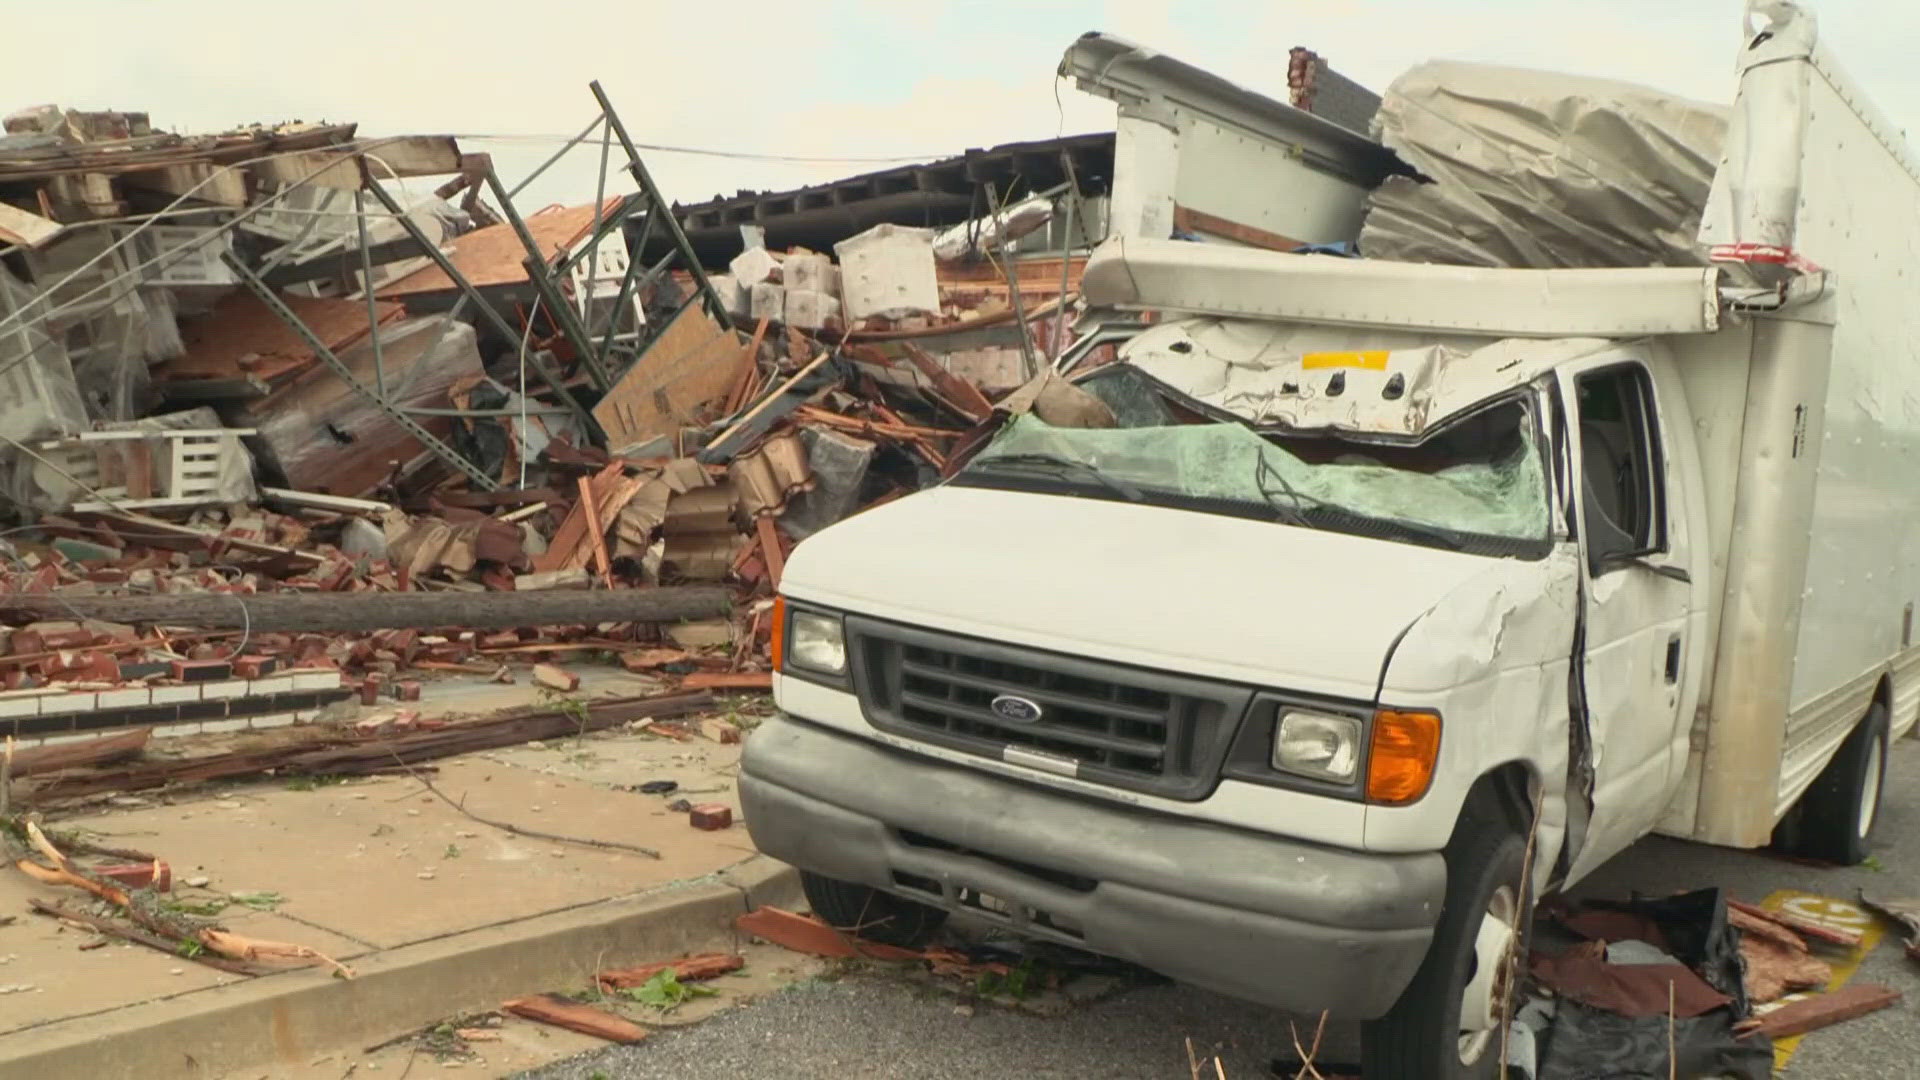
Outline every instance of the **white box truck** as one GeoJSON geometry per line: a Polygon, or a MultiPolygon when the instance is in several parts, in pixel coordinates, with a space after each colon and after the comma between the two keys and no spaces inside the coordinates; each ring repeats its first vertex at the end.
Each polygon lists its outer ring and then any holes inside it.
{"type": "MultiPolygon", "coordinates": [[[[1159,313],[1125,332],[1119,361],[1081,372],[1018,417],[947,484],[842,521],[799,546],[783,576],[776,691],[780,714],[748,740],[740,794],[758,847],[800,868],[816,913],[891,941],[917,941],[956,911],[1035,937],[1125,958],[1197,985],[1287,1009],[1361,1018],[1368,1078],[1492,1076],[1507,972],[1538,894],[1570,885],[1650,831],[1743,848],[1775,842],[1843,864],[1865,857],[1891,741],[1914,725],[1920,694],[1913,614],[1920,578],[1920,313],[1904,271],[1920,248],[1920,165],[1816,42],[1812,17],[1776,2],[1751,27],[1732,110],[1689,110],[1651,96],[1566,138],[1641,129],[1635,148],[1680,146],[1690,126],[1718,127],[1686,235],[1635,224],[1620,241],[1695,252],[1697,264],[1534,268],[1424,264],[1165,238],[1189,200],[1231,199],[1266,232],[1314,242],[1352,238],[1354,198],[1370,198],[1383,237],[1420,231],[1414,199],[1458,200],[1421,241],[1492,244],[1494,231],[1448,225],[1476,212],[1443,175],[1383,181],[1381,147],[1112,39],[1083,38],[1066,63],[1122,101],[1112,232],[1086,267],[1084,294],[1099,309],[1159,313]],[[1315,203],[1252,174],[1225,185],[1197,159],[1227,135],[1254,164],[1317,169],[1315,203]],[[1254,154],[1290,140],[1319,152],[1254,154]]],[[[1570,177],[1518,248],[1563,228],[1569,246],[1619,213],[1663,215],[1632,178],[1690,165],[1637,159],[1570,177]]],[[[1553,112],[1521,74],[1483,71],[1513,93],[1460,92],[1492,132],[1553,112]]]]}

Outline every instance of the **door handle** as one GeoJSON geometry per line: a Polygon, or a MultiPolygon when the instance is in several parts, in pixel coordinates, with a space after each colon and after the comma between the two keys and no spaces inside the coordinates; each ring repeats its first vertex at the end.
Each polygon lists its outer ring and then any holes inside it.
{"type": "Polygon", "coordinates": [[[1681,648],[1682,640],[1680,634],[1676,633],[1669,637],[1666,650],[1665,667],[1665,680],[1668,685],[1675,684],[1678,678],[1681,660],[1681,648]]]}

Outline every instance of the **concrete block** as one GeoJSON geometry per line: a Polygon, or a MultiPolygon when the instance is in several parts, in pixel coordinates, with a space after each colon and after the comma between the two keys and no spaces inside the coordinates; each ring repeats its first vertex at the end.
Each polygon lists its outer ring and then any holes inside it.
{"type": "Polygon", "coordinates": [[[201,683],[202,700],[214,700],[241,697],[247,695],[249,684],[243,680],[227,680],[215,682],[201,683]]]}
{"type": "Polygon", "coordinates": [[[780,261],[763,248],[749,248],[730,261],[729,269],[740,288],[748,289],[765,282],[780,283],[782,270],[780,261]]]}
{"type": "Polygon", "coordinates": [[[231,718],[227,719],[206,721],[201,724],[202,733],[209,734],[228,733],[247,730],[249,726],[249,720],[245,718],[231,718]]]}
{"type": "Polygon", "coordinates": [[[782,266],[782,284],[792,293],[796,291],[809,291],[837,295],[836,288],[837,283],[831,258],[827,255],[808,251],[798,251],[787,254],[782,266]]]}
{"type": "Polygon", "coordinates": [[[35,695],[15,697],[0,698],[0,719],[9,719],[39,715],[41,708],[41,696],[35,695]]]}
{"type": "Polygon", "coordinates": [[[44,696],[41,700],[40,715],[54,715],[65,713],[96,711],[98,695],[92,692],[72,692],[44,696]]]}
{"type": "Polygon", "coordinates": [[[738,279],[732,274],[709,274],[708,279],[718,295],[722,305],[729,315],[737,319],[748,318],[749,308],[748,292],[740,284],[738,279]]]}
{"type": "Polygon", "coordinates": [[[148,706],[151,702],[152,689],[145,687],[137,687],[111,691],[102,691],[97,694],[97,709],[118,709],[148,706]]]}
{"type": "Polygon", "coordinates": [[[871,317],[904,318],[911,315],[936,313],[941,309],[932,245],[933,231],[883,223],[834,246],[840,262],[846,317],[855,320],[871,317]]]}
{"type": "Polygon", "coordinates": [[[298,714],[294,712],[282,712],[244,718],[238,721],[242,726],[257,730],[280,727],[291,726],[298,722],[298,714]]]}
{"type": "Polygon", "coordinates": [[[808,466],[816,481],[813,488],[795,496],[781,519],[781,527],[796,540],[803,539],[845,517],[857,507],[863,484],[876,449],[873,443],[843,433],[803,427],[801,436],[808,453],[808,466]]]}
{"type": "Polygon", "coordinates": [[[292,688],[296,691],[312,691],[338,689],[342,684],[341,672],[335,669],[298,670],[291,673],[294,683],[292,688]]]}
{"type": "Polygon", "coordinates": [[[752,286],[749,310],[749,317],[755,320],[765,318],[777,322],[785,322],[785,290],[783,286],[769,282],[762,282],[752,286]]]}
{"type": "Polygon", "coordinates": [[[296,685],[293,675],[277,675],[265,678],[250,680],[247,696],[294,692],[296,685]]]}
{"type": "Polygon", "coordinates": [[[152,688],[150,692],[151,703],[155,705],[178,704],[188,702],[196,702],[201,700],[202,684],[189,684],[180,686],[164,686],[152,688]]]}
{"type": "Polygon", "coordinates": [[[1027,382],[1022,372],[1023,356],[1018,347],[985,347],[981,348],[950,351],[942,358],[948,371],[959,378],[972,383],[991,399],[1010,393],[1027,382]]]}
{"type": "Polygon", "coordinates": [[[826,292],[796,289],[788,285],[785,290],[784,321],[790,327],[806,330],[819,330],[839,321],[840,305],[839,300],[826,292]]]}
{"type": "Polygon", "coordinates": [[[167,738],[180,737],[202,734],[204,729],[204,722],[193,721],[155,726],[154,737],[159,738],[167,738]]]}

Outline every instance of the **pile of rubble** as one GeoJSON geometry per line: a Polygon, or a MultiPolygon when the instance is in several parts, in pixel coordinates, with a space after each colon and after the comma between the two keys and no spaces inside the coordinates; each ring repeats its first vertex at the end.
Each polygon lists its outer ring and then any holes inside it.
{"type": "MultiPolygon", "coordinates": [[[[1014,260],[1008,245],[1071,202],[1036,196],[945,232],[881,224],[821,252],[769,250],[750,227],[727,274],[706,274],[629,144],[638,194],[520,216],[485,155],[463,153],[450,136],[357,139],[353,125],[289,125],[200,137],[155,133],[144,115],[35,108],[8,117],[0,162],[0,496],[15,523],[0,539],[0,732],[32,743],[139,725],[205,731],[217,686],[219,721],[303,720],[335,698],[416,697],[421,679],[448,672],[569,687],[564,661],[603,654],[691,691],[766,687],[770,600],[793,544],[832,523],[952,475],[1062,348],[1083,256],[1014,260]],[[385,181],[445,175],[434,195],[402,207],[385,181]],[[680,240],[664,261],[629,259],[661,225],[680,240]]],[[[626,141],[604,96],[602,124],[626,141]]]]}

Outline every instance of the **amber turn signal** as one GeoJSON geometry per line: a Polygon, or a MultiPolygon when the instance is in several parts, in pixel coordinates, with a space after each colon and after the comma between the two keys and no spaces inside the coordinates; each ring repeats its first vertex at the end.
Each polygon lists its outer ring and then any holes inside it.
{"type": "Polygon", "coordinates": [[[1380,710],[1375,713],[1367,775],[1366,795],[1369,802],[1388,805],[1405,805],[1416,801],[1425,794],[1431,783],[1440,745],[1441,719],[1436,713],[1427,712],[1380,710]]]}
{"type": "Polygon", "coordinates": [[[785,639],[787,629],[786,606],[784,596],[775,595],[772,611],[772,626],[770,638],[770,649],[771,667],[774,672],[782,672],[784,665],[785,639]]]}

